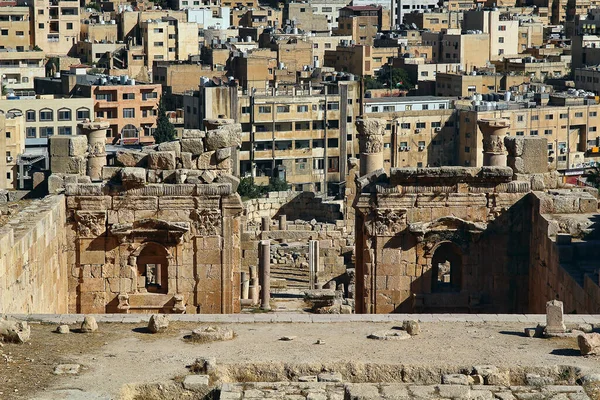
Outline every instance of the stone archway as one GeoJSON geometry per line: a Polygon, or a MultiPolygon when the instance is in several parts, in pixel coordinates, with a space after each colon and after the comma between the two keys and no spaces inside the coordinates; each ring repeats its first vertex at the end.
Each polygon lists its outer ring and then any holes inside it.
{"type": "Polygon", "coordinates": [[[136,266],[138,287],[138,291],[150,293],[165,294],[169,293],[168,280],[168,269],[170,256],[168,251],[161,245],[153,242],[149,242],[140,247],[136,252],[136,266]]]}
{"type": "Polygon", "coordinates": [[[462,251],[460,247],[454,243],[446,241],[439,244],[433,249],[433,255],[431,261],[432,268],[431,281],[431,293],[456,292],[460,292],[462,283],[463,257],[462,251]]]}

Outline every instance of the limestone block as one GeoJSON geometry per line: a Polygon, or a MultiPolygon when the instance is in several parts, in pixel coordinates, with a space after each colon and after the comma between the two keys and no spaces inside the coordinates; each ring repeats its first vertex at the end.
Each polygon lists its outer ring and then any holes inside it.
{"type": "Polygon", "coordinates": [[[594,213],[598,212],[598,203],[597,199],[591,196],[582,196],[579,200],[579,212],[582,213],[594,213]]]}
{"type": "Polygon", "coordinates": [[[171,170],[167,170],[157,171],[155,172],[160,172],[160,181],[164,183],[176,183],[176,170],[172,169],[171,170]]]}
{"type": "Polygon", "coordinates": [[[193,129],[184,129],[182,133],[182,137],[183,139],[187,139],[204,138],[206,135],[204,131],[203,130],[193,129]]]}
{"type": "Polygon", "coordinates": [[[134,167],[126,167],[121,169],[120,173],[122,182],[125,188],[132,188],[142,186],[146,184],[146,169],[142,168],[134,167]]]}
{"type": "Polygon", "coordinates": [[[216,129],[207,131],[205,141],[207,151],[213,151],[222,148],[236,146],[240,146],[242,141],[242,131],[241,124],[237,123],[233,123],[235,124],[223,125],[216,129]]]}
{"type": "Polygon", "coordinates": [[[113,208],[117,210],[123,209],[142,210],[158,210],[158,198],[153,196],[115,196],[113,199],[113,208]]]}
{"type": "Polygon", "coordinates": [[[204,170],[200,176],[204,182],[205,183],[209,184],[213,182],[216,177],[215,173],[213,171],[209,170],[204,170]]]}
{"type": "Polygon", "coordinates": [[[166,142],[159,144],[157,148],[158,152],[172,151],[176,153],[176,157],[179,157],[181,150],[181,145],[179,141],[178,140],[176,141],[166,142]]]}
{"type": "Polygon", "coordinates": [[[169,323],[169,316],[165,314],[153,314],[150,318],[148,325],[148,329],[151,333],[155,333],[164,332],[168,329],[169,323]]]}
{"type": "Polygon", "coordinates": [[[94,332],[98,330],[98,326],[96,321],[94,317],[92,316],[85,316],[84,320],[82,323],[80,330],[83,333],[90,333],[94,332]]]}
{"type": "Polygon", "coordinates": [[[515,173],[525,174],[525,166],[524,161],[522,157],[508,157],[507,160],[507,165],[512,168],[515,173]]]}
{"type": "Polygon", "coordinates": [[[103,166],[102,169],[102,180],[104,181],[108,181],[113,179],[116,177],[121,176],[119,175],[120,173],[121,167],[115,167],[103,166]]]}
{"type": "Polygon", "coordinates": [[[195,138],[191,139],[181,139],[181,150],[184,152],[188,152],[194,155],[201,155],[204,151],[204,144],[203,139],[199,138],[195,138]]]}
{"type": "Polygon", "coordinates": [[[30,336],[30,328],[26,321],[22,321],[10,320],[4,319],[0,317],[0,338],[4,341],[18,343],[24,343],[29,340],[30,336]]]}
{"type": "Polygon", "coordinates": [[[216,150],[215,155],[216,161],[219,163],[231,157],[232,153],[232,148],[230,147],[226,147],[228,148],[223,148],[216,150]]]}
{"type": "Polygon", "coordinates": [[[186,152],[182,152],[180,156],[182,164],[182,168],[187,169],[194,169],[198,166],[197,165],[194,161],[196,160],[192,160],[192,153],[186,152]]]}
{"type": "Polygon", "coordinates": [[[215,169],[217,164],[216,161],[215,152],[213,151],[207,151],[200,155],[197,160],[197,169],[204,170],[211,169],[215,169]]]}
{"type": "Polygon", "coordinates": [[[582,355],[600,355],[600,333],[589,333],[587,334],[583,334],[578,336],[578,344],[580,351],[582,355]]]}
{"type": "Polygon", "coordinates": [[[63,191],[64,187],[64,177],[60,175],[54,174],[53,174],[49,176],[48,181],[48,190],[49,194],[57,194],[62,191],[63,191]]]}
{"type": "Polygon", "coordinates": [[[557,300],[553,300],[546,303],[546,323],[545,334],[549,335],[566,332],[566,328],[563,319],[563,303],[557,300]]]}
{"type": "Polygon", "coordinates": [[[240,182],[240,179],[230,174],[223,174],[219,176],[218,176],[216,180],[216,182],[221,183],[231,183],[232,188],[231,189],[233,193],[237,192],[238,187],[240,182]]]}
{"type": "Polygon", "coordinates": [[[148,169],[175,170],[176,166],[176,151],[160,151],[158,152],[149,153],[148,158],[148,169]]]}
{"type": "Polygon", "coordinates": [[[509,156],[515,157],[519,157],[523,154],[524,142],[524,137],[514,136],[506,136],[504,139],[504,144],[509,156]]]}
{"type": "Polygon", "coordinates": [[[127,167],[145,167],[147,159],[148,154],[144,152],[140,151],[126,150],[119,150],[116,155],[116,160],[117,164],[127,167]]]}
{"type": "Polygon", "coordinates": [[[65,157],[53,156],[50,160],[50,168],[53,173],[74,174],[84,175],[86,172],[87,163],[87,159],[83,156],[76,156],[72,157],[66,156],[65,157]]]}
{"type": "Polygon", "coordinates": [[[579,198],[575,195],[558,195],[553,197],[554,203],[554,212],[558,214],[576,213],[579,212],[579,198]]]}
{"type": "Polygon", "coordinates": [[[143,146],[141,150],[142,152],[147,153],[151,153],[157,151],[158,151],[158,145],[150,145],[148,146],[143,146]]]}

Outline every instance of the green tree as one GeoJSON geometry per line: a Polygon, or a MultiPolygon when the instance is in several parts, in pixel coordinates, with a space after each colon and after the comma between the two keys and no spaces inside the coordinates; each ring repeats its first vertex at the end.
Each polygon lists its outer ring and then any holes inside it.
{"type": "Polygon", "coordinates": [[[44,51],[37,45],[35,45],[32,50],[33,51],[44,51]]]}
{"type": "Polygon", "coordinates": [[[600,190],[600,167],[596,166],[593,167],[584,174],[585,179],[586,177],[586,182],[590,185],[600,190]]]}
{"type": "Polygon", "coordinates": [[[287,182],[284,180],[277,177],[273,177],[271,178],[270,179],[269,184],[267,188],[267,191],[285,191],[289,190],[289,186],[287,182]]]}
{"type": "Polygon", "coordinates": [[[153,134],[154,139],[156,144],[172,141],[176,139],[176,131],[172,123],[168,119],[164,105],[161,97],[159,103],[157,121],[157,126],[153,134]]]}
{"type": "Polygon", "coordinates": [[[364,78],[364,81],[365,89],[369,90],[370,89],[380,89],[384,88],[384,85],[376,79],[372,77],[368,76],[364,78]]]}
{"type": "Polygon", "coordinates": [[[252,199],[257,198],[262,196],[264,192],[262,188],[254,183],[254,178],[250,177],[242,178],[238,187],[238,194],[244,199],[252,199]]]}
{"type": "Polygon", "coordinates": [[[389,87],[391,78],[392,88],[401,89],[410,89],[414,87],[414,86],[409,77],[407,71],[401,68],[393,68],[386,64],[378,71],[377,77],[377,81],[385,86],[389,87]],[[391,73],[389,72],[391,67],[391,73]]]}

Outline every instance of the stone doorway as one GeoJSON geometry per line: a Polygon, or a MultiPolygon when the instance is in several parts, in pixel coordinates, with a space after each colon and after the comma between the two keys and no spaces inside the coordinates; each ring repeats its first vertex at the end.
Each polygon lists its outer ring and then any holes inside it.
{"type": "Polygon", "coordinates": [[[458,292],[461,290],[462,264],[462,251],[457,245],[451,242],[444,242],[437,246],[432,257],[432,276],[431,289],[432,293],[437,293],[458,292]]]}
{"type": "Polygon", "coordinates": [[[162,246],[155,243],[147,243],[137,257],[138,291],[144,293],[168,294],[168,251],[162,246]]]}

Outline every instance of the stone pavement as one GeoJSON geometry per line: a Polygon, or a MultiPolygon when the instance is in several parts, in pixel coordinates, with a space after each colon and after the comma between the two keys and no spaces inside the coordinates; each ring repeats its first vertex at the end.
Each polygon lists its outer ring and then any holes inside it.
{"type": "MultiPolygon", "coordinates": [[[[268,313],[216,314],[168,314],[171,321],[210,323],[280,323],[284,322],[295,323],[366,322],[402,322],[406,320],[416,320],[420,322],[472,322],[476,323],[491,322],[513,322],[528,323],[533,326],[546,322],[546,314],[348,314],[344,315],[332,314],[284,313],[270,312],[268,313]]],[[[62,324],[73,324],[83,322],[84,314],[11,314],[14,318],[31,322],[62,324]]],[[[148,322],[151,314],[87,314],[94,316],[99,323],[135,323],[148,322]]],[[[564,323],[569,324],[587,323],[600,326],[600,315],[564,315],[564,323]]]]}
{"type": "Polygon", "coordinates": [[[262,398],[300,400],[342,400],[346,399],[357,400],[394,399],[394,400],[411,399],[477,399],[484,400],[488,399],[517,400],[590,400],[581,386],[560,386],[556,385],[536,386],[444,385],[435,385],[385,384],[371,384],[367,383],[353,384],[314,382],[274,382],[262,383],[254,383],[223,384],[221,388],[220,400],[229,400],[264,399],[262,398]]]}

